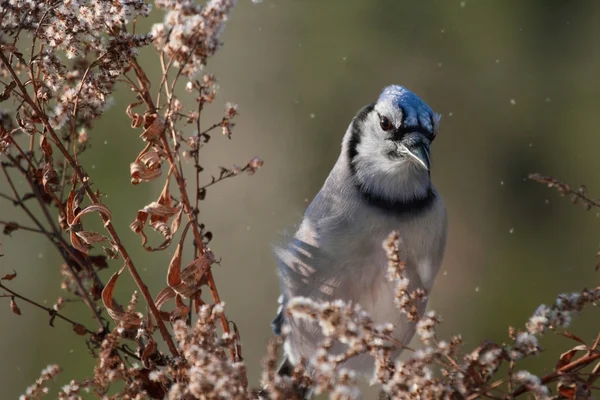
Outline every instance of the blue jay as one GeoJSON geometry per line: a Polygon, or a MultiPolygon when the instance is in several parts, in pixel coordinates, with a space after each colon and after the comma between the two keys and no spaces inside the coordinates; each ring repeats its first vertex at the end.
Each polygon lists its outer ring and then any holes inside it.
{"type": "MultiPolygon", "coordinates": [[[[377,101],[362,108],[351,122],[343,138],[341,154],[321,189],[306,211],[298,231],[284,246],[275,248],[281,284],[280,310],[272,325],[277,335],[285,324],[289,327],[284,349],[287,360],[281,369],[287,371],[302,358],[311,360],[322,339],[319,324],[285,315],[285,307],[287,300],[298,295],[318,301],[333,301],[339,299],[360,304],[377,323],[391,322],[394,326],[394,338],[403,344],[408,344],[415,332],[415,323],[408,320],[394,305],[394,284],[387,280],[387,257],[382,245],[392,231],[398,230],[401,238],[400,249],[401,259],[407,263],[405,272],[411,283],[409,290],[420,288],[429,294],[442,261],[446,241],[447,221],[445,205],[430,180],[430,146],[438,130],[440,116],[416,95],[403,87],[394,85],[384,88],[377,101]]],[[[342,366],[370,378],[374,370],[374,359],[366,353],[350,359],[342,366]]],[[[335,352],[342,352],[345,346],[339,343],[330,348],[335,352]]],[[[426,303],[422,302],[419,311],[422,316],[426,303]]]]}

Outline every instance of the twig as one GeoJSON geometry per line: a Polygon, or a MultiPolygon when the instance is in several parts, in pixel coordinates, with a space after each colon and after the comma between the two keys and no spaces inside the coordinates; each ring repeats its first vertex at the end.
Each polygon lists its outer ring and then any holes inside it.
{"type": "MultiPolygon", "coordinates": [[[[556,379],[561,375],[575,370],[588,365],[599,359],[600,359],[600,353],[591,353],[576,360],[564,366],[559,369],[548,374],[541,378],[541,383],[545,385],[550,382],[554,381],[556,379]]],[[[528,392],[528,387],[522,386],[517,389],[511,394],[512,397],[516,397],[525,393],[528,392]]]]}
{"type": "MultiPolygon", "coordinates": [[[[51,139],[73,169],[75,174],[84,187],[86,193],[90,199],[94,204],[100,204],[99,199],[90,187],[84,174],[69,153],[60,140],[49,121],[46,115],[39,110],[36,104],[31,98],[12,67],[4,53],[0,50],[0,58],[21,91],[25,100],[36,113],[39,117],[51,139]]],[[[147,287],[141,278],[130,257],[123,245],[114,227],[109,219],[105,216],[101,215],[104,224],[119,252],[123,257],[128,269],[150,308],[152,313],[155,318],[160,332],[167,345],[174,356],[178,356],[179,353],[167,328],[161,317],[159,312],[147,287]]]]}
{"type": "MultiPolygon", "coordinates": [[[[4,165],[2,163],[1,167],[4,174],[14,195],[18,200],[18,204],[42,232],[42,233],[52,241],[54,245],[58,245],[54,239],[63,240],[60,233],[52,223],[52,220],[46,210],[46,216],[54,228],[54,234],[48,232],[45,228],[22,201],[13,182],[4,165]]],[[[76,271],[74,271],[73,267],[67,262],[68,267],[72,277],[75,282],[82,297],[92,312],[95,318],[101,327],[105,327],[101,316],[95,306],[76,271]]],[[[28,178],[27,174],[24,175],[31,186],[37,198],[39,194],[28,178]]],[[[42,201],[39,202],[43,210],[45,207],[42,201]]],[[[67,247],[70,253],[70,248],[67,247]]]]}
{"type": "MultiPolygon", "coordinates": [[[[15,228],[15,230],[23,230],[37,233],[46,234],[45,232],[39,229],[29,227],[21,225],[15,222],[9,222],[0,220],[0,225],[4,225],[5,226],[9,225],[15,228]]],[[[49,233],[52,235],[54,234],[49,233]]]]}
{"type": "Polygon", "coordinates": [[[46,307],[34,301],[23,296],[8,288],[0,282],[0,288],[10,293],[11,297],[15,297],[20,299],[30,304],[47,312],[51,318],[57,317],[69,323],[74,327],[83,327],[87,333],[91,335],[97,334],[86,327],[82,324],[76,322],[65,316],[61,314],[57,311],[52,308],[46,307]]]}
{"type": "MultiPolygon", "coordinates": [[[[166,136],[166,132],[163,130],[160,135],[160,140],[166,154],[170,167],[173,171],[180,193],[184,211],[189,221],[195,222],[195,217],[188,198],[185,181],[180,170],[176,167],[174,158],[166,136]]],[[[154,110],[155,107],[147,86],[148,79],[143,70],[139,65],[135,58],[132,58],[132,65],[141,83],[142,90],[140,94],[149,110],[154,110]]],[[[214,303],[220,303],[221,301],[210,267],[206,273],[207,283],[211,292],[214,303]]],[[[197,224],[193,223],[192,228],[194,239],[198,245],[200,255],[204,254],[205,250],[202,244],[202,239],[197,224]]],[[[223,313],[221,319],[222,330],[226,333],[230,333],[229,324],[227,319],[223,313]]],[[[235,353],[233,349],[230,349],[233,358],[235,353]]]]}

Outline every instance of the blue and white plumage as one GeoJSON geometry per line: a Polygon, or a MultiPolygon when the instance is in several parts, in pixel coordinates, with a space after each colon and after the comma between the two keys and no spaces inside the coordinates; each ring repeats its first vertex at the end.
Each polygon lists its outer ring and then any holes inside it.
{"type": "MultiPolygon", "coordinates": [[[[286,245],[275,250],[278,261],[282,294],[281,301],[283,307],[288,299],[297,296],[307,297],[317,301],[331,301],[339,299],[359,303],[377,323],[390,322],[395,326],[393,337],[406,345],[415,333],[415,324],[407,320],[394,305],[394,286],[386,278],[388,260],[381,244],[393,230],[399,230],[401,239],[401,257],[407,264],[406,273],[410,281],[410,291],[420,287],[429,294],[442,261],[446,239],[446,209],[430,178],[430,145],[437,133],[440,117],[416,95],[403,87],[394,85],[385,88],[376,102],[365,107],[354,117],[343,138],[341,154],[323,186],[306,211],[299,229],[286,245]]],[[[285,323],[289,328],[285,348],[287,358],[293,365],[302,357],[309,360],[313,357],[322,337],[319,326],[315,323],[286,316],[283,308],[272,324],[278,334],[285,323]]],[[[370,377],[373,371],[373,361],[370,355],[360,355],[348,361],[344,366],[370,377]]],[[[332,347],[332,351],[341,352],[345,347],[339,343],[332,347]]],[[[426,303],[422,303],[420,312],[424,311],[426,303]]]]}

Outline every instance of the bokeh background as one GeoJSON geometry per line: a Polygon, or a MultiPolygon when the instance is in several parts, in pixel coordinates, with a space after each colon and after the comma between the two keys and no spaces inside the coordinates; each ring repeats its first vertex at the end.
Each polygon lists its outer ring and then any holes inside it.
{"type": "MultiPolygon", "coordinates": [[[[433,147],[433,178],[449,209],[449,240],[445,259],[429,305],[442,315],[441,337],[461,332],[469,349],[485,339],[507,340],[507,325],[521,327],[539,304],[552,302],[557,294],[598,285],[598,274],[594,272],[598,242],[598,215],[571,204],[551,190],[525,179],[530,172],[541,172],[574,184],[586,183],[590,193],[600,195],[598,113],[600,106],[600,3],[593,1],[443,1],[265,0],[259,4],[240,0],[223,33],[224,46],[206,69],[217,74],[221,87],[217,102],[204,114],[204,126],[220,119],[225,101],[239,103],[241,113],[231,141],[217,134],[200,155],[205,171],[218,173],[218,166],[241,165],[258,154],[266,163],[256,176],[241,176],[214,186],[201,206],[201,218],[215,235],[211,247],[223,263],[214,269],[221,295],[227,305],[227,315],[239,325],[251,383],[256,387],[278,295],[276,269],[270,246],[282,231],[293,229],[337,158],[345,129],[357,110],[377,97],[382,87],[393,83],[408,86],[443,116],[441,130],[433,147]]],[[[108,195],[104,201],[112,210],[116,227],[154,295],[165,286],[165,274],[173,249],[160,253],[146,253],[129,227],[137,210],[157,197],[160,184],[129,185],[128,166],[142,147],[123,110],[134,97],[121,86],[113,106],[90,134],[93,148],[81,157],[97,188],[108,195]]],[[[17,398],[47,364],[58,363],[65,369],[57,384],[90,376],[94,363],[82,338],[74,336],[60,320],[51,329],[43,312],[20,302],[22,317],[11,314],[7,299],[0,299],[0,398],[17,398]]],[[[60,294],[59,260],[43,237],[21,231],[0,238],[4,254],[0,261],[0,273],[19,272],[9,286],[51,306],[60,294]]],[[[573,343],[551,333],[541,342],[547,352],[521,366],[539,375],[549,371],[558,355],[573,343]]],[[[598,309],[591,309],[575,320],[570,330],[590,341],[600,325],[598,309]]],[[[146,49],[139,60],[157,83],[158,61],[152,49],[146,49]]],[[[10,203],[0,199],[0,220],[27,221],[10,203]]],[[[90,321],[88,310],[79,304],[69,304],[63,313],[81,321],[90,321]]],[[[125,302],[135,287],[126,273],[117,288],[117,296],[125,302]]],[[[161,10],[154,10],[150,19],[138,25],[138,33],[163,18],[161,10]]],[[[121,264],[114,260],[100,275],[107,279],[121,264]]],[[[0,181],[0,191],[7,192],[6,181],[0,181]]]]}

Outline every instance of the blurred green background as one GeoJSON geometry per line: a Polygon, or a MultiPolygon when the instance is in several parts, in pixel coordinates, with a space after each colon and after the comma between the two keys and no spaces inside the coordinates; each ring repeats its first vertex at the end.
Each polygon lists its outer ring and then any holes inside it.
{"type": "MultiPolygon", "coordinates": [[[[598,241],[598,214],[573,206],[549,189],[525,179],[529,172],[541,172],[575,184],[586,183],[591,194],[600,194],[597,119],[600,102],[600,3],[593,1],[434,1],[266,0],[260,4],[241,0],[232,14],[222,37],[224,46],[206,69],[216,74],[221,86],[216,104],[204,112],[204,127],[220,119],[225,101],[239,103],[241,112],[231,142],[217,133],[200,155],[207,172],[218,173],[218,166],[242,165],[257,154],[266,164],[255,176],[241,176],[214,186],[201,206],[201,219],[215,235],[211,246],[223,265],[214,269],[219,290],[227,305],[227,314],[240,328],[251,385],[256,387],[278,295],[276,267],[269,245],[300,220],[306,206],[319,189],[339,154],[341,138],[357,109],[375,99],[383,87],[391,83],[407,86],[443,116],[441,130],[433,147],[433,178],[449,209],[449,240],[445,260],[429,304],[444,317],[440,337],[461,332],[469,349],[485,339],[507,340],[507,325],[521,327],[539,304],[552,302],[558,293],[596,286],[599,280],[594,268],[598,241]]],[[[91,133],[92,149],[81,157],[96,187],[109,196],[104,201],[112,210],[116,227],[153,294],[165,286],[166,269],[174,248],[160,253],[146,253],[129,227],[137,210],[158,197],[160,183],[131,186],[127,168],[142,147],[138,131],[131,129],[124,110],[134,96],[121,86],[113,106],[91,133]]],[[[0,385],[3,398],[16,398],[52,362],[65,368],[56,385],[91,376],[94,364],[83,339],[70,333],[70,328],[59,321],[51,329],[43,312],[19,301],[22,317],[11,314],[7,299],[0,299],[0,385]]],[[[60,294],[59,259],[44,238],[20,230],[2,238],[4,257],[0,258],[0,273],[19,272],[10,287],[50,306],[60,294]]],[[[550,333],[542,342],[547,352],[521,366],[541,375],[551,369],[558,355],[574,343],[550,333]]],[[[597,308],[576,319],[570,330],[590,342],[600,326],[597,308]]],[[[158,65],[154,51],[146,48],[139,59],[157,87],[158,65]]],[[[0,220],[27,221],[10,203],[0,199],[0,220]]],[[[69,303],[63,313],[93,326],[86,307],[69,303]]],[[[126,273],[117,285],[117,297],[126,303],[134,286],[126,273]]],[[[151,19],[138,25],[138,33],[162,19],[162,12],[154,9],[151,19]]],[[[121,264],[114,260],[100,275],[106,280],[121,264]]],[[[5,180],[1,180],[0,191],[8,192],[5,180]]]]}

